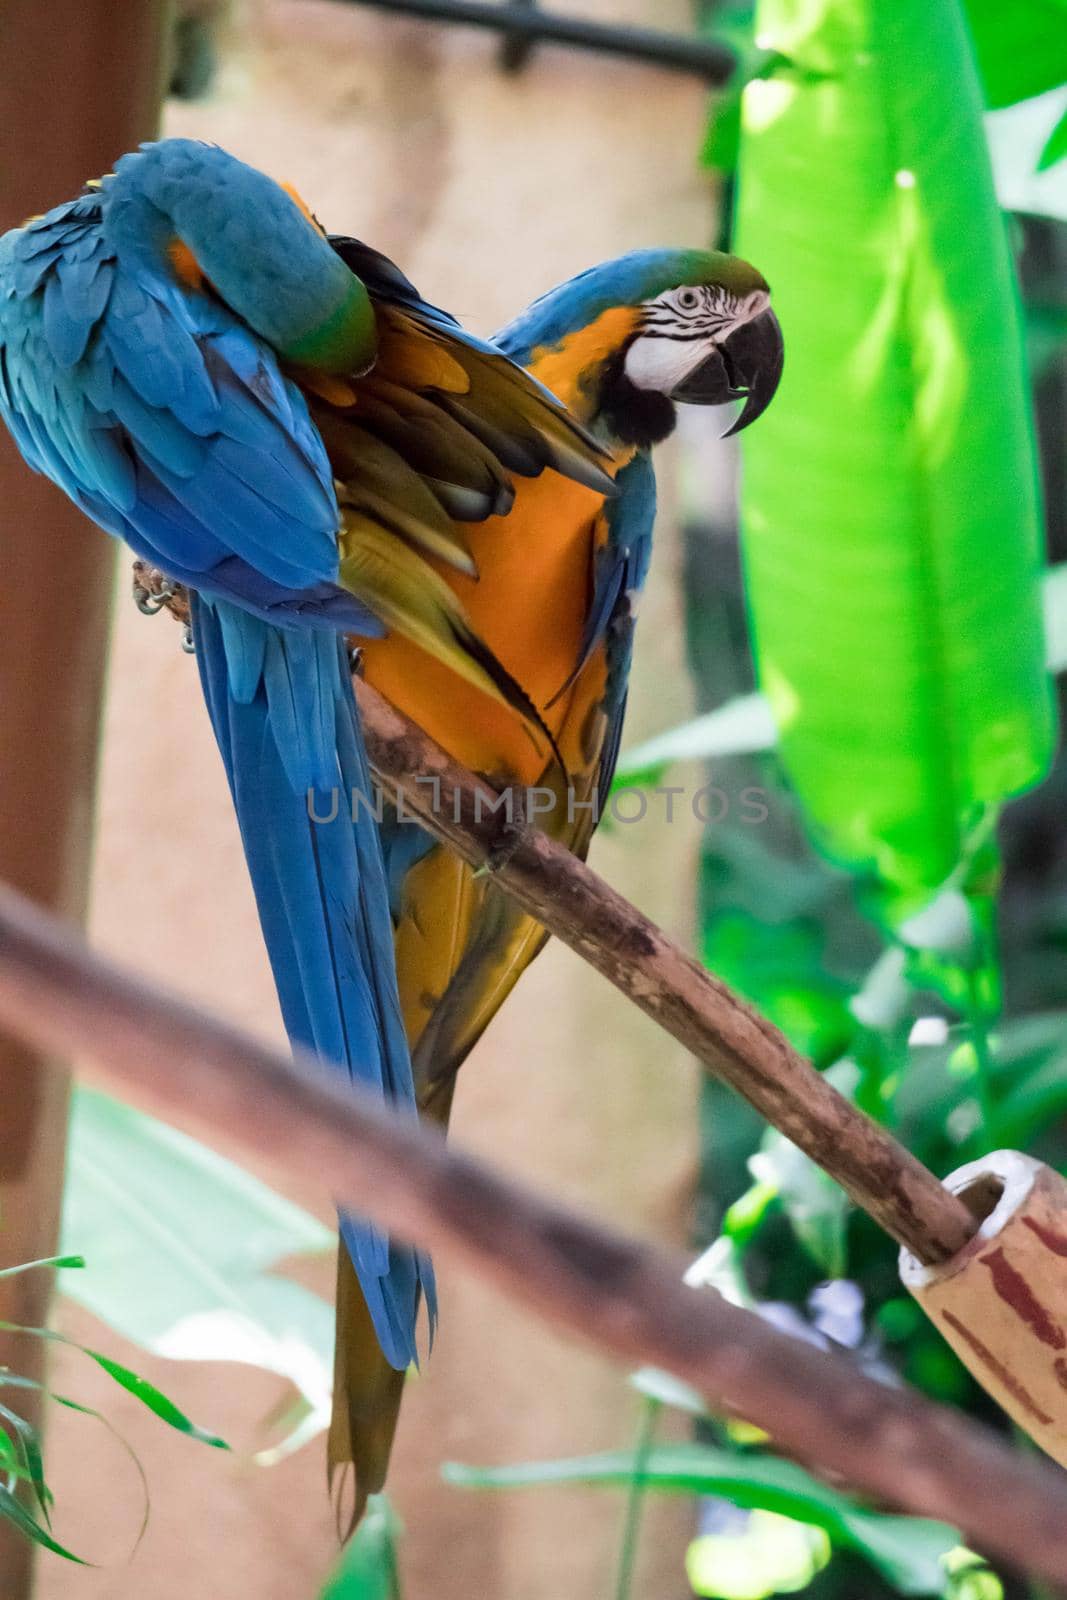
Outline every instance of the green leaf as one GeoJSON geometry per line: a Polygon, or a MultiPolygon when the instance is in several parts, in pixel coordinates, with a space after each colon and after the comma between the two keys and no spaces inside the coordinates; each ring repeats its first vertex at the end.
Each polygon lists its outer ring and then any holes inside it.
{"type": "Polygon", "coordinates": [[[78,1089],[73,1101],[63,1228],[64,1245],[78,1244],[92,1264],[90,1270],[62,1289],[129,1340],[170,1359],[240,1360],[279,1374],[295,1384],[311,1408],[300,1429],[301,1443],[328,1421],[332,1378],[333,1310],[321,1297],[266,1270],[283,1257],[333,1248],[333,1231],[232,1163],[171,1128],[95,1091],[78,1089]]]}
{"type": "MultiPolygon", "coordinates": [[[[684,1275],[684,1282],[691,1287],[707,1287],[713,1289],[732,1304],[752,1309],[757,1305],[746,1282],[742,1248],[732,1236],[721,1234],[690,1264],[684,1275]]],[[[732,1217],[732,1206],[726,1217],[732,1217]]]]}
{"type": "Polygon", "coordinates": [[[947,1593],[950,1600],[1003,1600],[1004,1592],[1003,1584],[996,1573],[991,1570],[981,1556],[962,1546],[950,1553],[946,1563],[950,1574],[950,1581],[947,1593]]]}
{"type": "Polygon", "coordinates": [[[34,1426],[8,1406],[0,1404],[0,1418],[11,1431],[9,1438],[14,1447],[16,1469],[31,1485],[36,1502],[46,1525],[50,1528],[50,1505],[53,1498],[45,1480],[39,1433],[34,1426]]]}
{"type": "Polygon", "coordinates": [[[674,1375],[654,1367],[643,1367],[630,1375],[629,1381],[645,1398],[683,1411],[692,1416],[703,1417],[707,1415],[707,1404],[699,1393],[674,1375]]]}
{"type": "Polygon", "coordinates": [[[847,1195],[826,1173],[792,1143],[773,1129],[765,1135],[761,1150],[750,1158],[749,1166],[756,1183],[773,1188],[781,1200],[796,1237],[827,1277],[843,1277],[847,1266],[846,1234],[851,1205],[847,1195]]]}
{"type": "Polygon", "coordinates": [[[22,1481],[27,1483],[31,1482],[31,1473],[23,1463],[24,1458],[21,1451],[9,1434],[0,1429],[0,1477],[22,1481]]]}
{"type": "Polygon", "coordinates": [[[1045,172],[1067,156],[1067,114],[1066,112],[1053,129],[1042,151],[1037,164],[1037,171],[1045,172]]]}
{"type": "Polygon", "coordinates": [[[18,1275],[24,1272],[40,1268],[47,1268],[82,1269],[86,1265],[84,1257],[71,1255],[46,1258],[20,1264],[4,1269],[0,1269],[0,1279],[18,1275]]]}
{"type": "Polygon", "coordinates": [[[1061,162],[1042,167],[1042,162],[1067,107],[1067,90],[1065,86],[989,115],[985,122],[998,199],[1006,211],[1061,220],[1067,219],[1067,169],[1061,162]]]}
{"type": "Polygon", "coordinates": [[[723,1217],[722,1230],[736,1249],[742,1249],[756,1233],[770,1210],[778,1201],[779,1191],[776,1183],[758,1183],[750,1184],[727,1209],[723,1217]]]}
{"type": "MultiPolygon", "coordinates": [[[[848,1196],[828,1175],[788,1139],[771,1127],[764,1135],[760,1150],[750,1158],[749,1168],[758,1186],[776,1191],[797,1239],[828,1278],[844,1277],[847,1267],[847,1229],[852,1206],[848,1196]]],[[[836,1063],[823,1074],[841,1094],[854,1099],[861,1077],[856,1063],[846,1059],[836,1063]]]]}
{"type": "Polygon", "coordinates": [[[771,1595],[796,1592],[806,1587],[830,1560],[831,1542],[824,1531],[771,1512],[754,1510],[739,1533],[703,1534],[691,1542],[686,1553],[686,1575],[695,1594],[710,1600],[764,1600],[771,1595]]]}
{"type": "Polygon", "coordinates": [[[1041,539],[1033,440],[1012,269],[983,137],[980,95],[961,18],[952,1],[821,0],[812,6],[760,0],[756,31],[804,70],[754,82],[745,92],[738,247],[771,281],[788,352],[780,392],[745,440],[743,514],[748,582],[761,680],[779,729],[783,759],[824,851],[853,867],[875,872],[915,908],[961,865],[977,820],[1044,774],[1053,745],[1051,704],[1044,670],[1038,584],[1041,539]]]}
{"type": "Polygon", "coordinates": [[[1060,1123],[1067,1111],[1067,1017],[1061,1013],[1012,1020],[999,1027],[992,1036],[994,1055],[994,1084],[998,1087],[997,1120],[999,1136],[1012,1147],[1026,1149],[1041,1132],[1060,1123]]]}
{"type": "Polygon", "coordinates": [[[702,939],[702,959],[710,971],[743,994],[803,1052],[821,1062],[847,1047],[853,1028],[846,985],[825,970],[825,933],[814,923],[783,924],[741,911],[724,911],[712,920],[702,939]]]}
{"type": "Polygon", "coordinates": [[[710,25],[703,28],[704,34],[730,46],[736,54],[737,64],[728,82],[712,92],[705,135],[700,154],[701,164],[727,174],[733,173],[737,163],[741,124],[741,100],[744,87],[757,74],[767,70],[774,59],[756,46],[754,35],[754,5],[751,0],[718,0],[710,25]]]}
{"type": "Polygon", "coordinates": [[[400,1594],[396,1549],[401,1529],[389,1502],[384,1495],[370,1496],[365,1514],[355,1534],[346,1546],[336,1567],[321,1594],[320,1600],[399,1600],[400,1594]]]}
{"type": "MultiPolygon", "coordinates": [[[[737,697],[719,708],[655,736],[621,753],[612,787],[659,783],[674,764],[690,760],[705,761],[737,754],[756,754],[774,748],[779,740],[769,702],[763,694],[755,693],[737,697]]],[[[1047,670],[1057,674],[1067,671],[1067,561],[1048,568],[1042,576],[1042,600],[1047,670]]],[[[1067,313],[1059,307],[1037,308],[1034,315],[1043,318],[1042,331],[1059,347],[1067,338],[1067,313]]],[[[1067,138],[1067,116],[1062,125],[1067,138]]]]}
{"type": "Polygon", "coordinates": [[[110,1358],[85,1346],[77,1346],[118,1384],[129,1392],[160,1419],[176,1430],[213,1448],[228,1450],[229,1447],[223,1439],[204,1430],[196,1425],[166,1396],[147,1380],[110,1358]]]}
{"type": "MultiPolygon", "coordinates": [[[[923,1519],[882,1515],[863,1510],[792,1463],[767,1455],[736,1454],[700,1445],[678,1445],[655,1448],[645,1459],[643,1475],[647,1490],[720,1495],[743,1508],[768,1510],[823,1529],[835,1544],[865,1556],[901,1594],[942,1595],[947,1581],[942,1559],[960,1543],[958,1534],[945,1524],[923,1519]]],[[[613,1452],[581,1458],[489,1468],[475,1468],[449,1463],[443,1469],[446,1481],[461,1487],[481,1489],[510,1489],[567,1483],[627,1487],[635,1470],[633,1452],[613,1452]]]]}
{"type": "Polygon", "coordinates": [[[56,1541],[47,1530],[43,1528],[7,1487],[0,1485],[0,1517],[6,1518],[21,1533],[37,1544],[72,1563],[85,1566],[91,1565],[56,1541]]]}
{"type": "Polygon", "coordinates": [[[1067,563],[1061,563],[1047,570],[1043,580],[1043,602],[1046,643],[1046,658],[1050,671],[1057,673],[1067,670],[1067,563]]]}
{"type": "Polygon", "coordinates": [[[700,155],[701,165],[726,174],[732,173],[736,167],[740,143],[743,84],[733,83],[713,96],[700,155]]]}
{"type": "MultiPolygon", "coordinates": [[[[1067,1112],[1067,1014],[1057,1012],[1007,1020],[991,1031],[991,1085],[995,1106],[998,1139],[1007,1147],[1030,1150],[1057,1165],[1067,1165],[1067,1145],[1063,1133],[1063,1119],[1067,1112]]],[[[943,1044],[913,1046],[893,1103],[897,1134],[910,1149],[933,1170],[943,1171],[959,1164],[961,1150],[975,1125],[978,1112],[974,1052],[966,1028],[955,1028],[943,1044]]]]}
{"type": "Polygon", "coordinates": [[[1067,3],[1063,0],[965,0],[965,10],[986,103],[991,109],[1001,107],[1035,96],[1067,80],[1067,3]]]}
{"type": "Polygon", "coordinates": [[[221,1438],[198,1427],[167,1397],[150,1382],[114,1360],[54,1330],[24,1326],[0,1320],[0,1330],[34,1336],[78,1350],[97,1364],[120,1386],[130,1393],[159,1418],[177,1431],[214,1448],[228,1450],[229,1446],[221,1438]]]}
{"type": "Polygon", "coordinates": [[[853,881],[812,855],[796,859],[796,843],[801,837],[795,801],[778,788],[768,790],[772,821],[766,828],[725,825],[707,830],[701,864],[700,905],[702,916],[701,959],[712,972],[738,990],[789,1036],[798,1049],[822,1063],[843,1054],[856,1028],[848,1003],[865,967],[875,959],[881,942],[875,929],[856,915],[853,881]]]}
{"type": "Polygon", "coordinates": [[[773,747],[777,736],[769,706],[761,694],[738,696],[720,708],[626,750],[620,756],[613,785],[638,783],[645,774],[661,774],[673,764],[688,760],[707,760],[728,755],[761,751],[773,747]]]}
{"type": "MultiPolygon", "coordinates": [[[[755,754],[775,748],[779,738],[769,702],[764,694],[756,693],[736,697],[720,707],[621,752],[612,787],[658,784],[674,764],[688,761],[706,761],[741,754],[755,754]]],[[[1056,674],[1067,671],[1067,562],[1050,567],[1042,576],[1042,596],[1047,670],[1056,674]]],[[[1059,347],[1067,338],[1067,312],[1058,307],[1034,308],[1035,317],[1041,319],[1042,334],[1059,347]]],[[[1067,114],[1057,129],[1067,142],[1067,114]]]]}
{"type": "MultiPolygon", "coordinates": [[[[131,1555],[135,1552],[140,1543],[147,1526],[149,1514],[149,1494],[146,1476],[138,1456],[123,1436],[102,1413],[48,1388],[37,1380],[0,1370],[0,1387],[30,1390],[43,1395],[51,1403],[98,1422],[112,1437],[125,1452],[139,1477],[143,1496],[144,1507],[140,1526],[131,1555]]],[[[45,1488],[45,1495],[50,1503],[53,1498],[50,1491],[45,1488]]],[[[38,1333],[40,1330],[24,1329],[23,1332],[38,1333]]],[[[21,1472],[17,1476],[33,1476],[21,1472]]]]}

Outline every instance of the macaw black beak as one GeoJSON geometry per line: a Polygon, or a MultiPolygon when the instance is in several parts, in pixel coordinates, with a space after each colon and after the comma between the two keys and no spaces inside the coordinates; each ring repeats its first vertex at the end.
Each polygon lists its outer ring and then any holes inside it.
{"type": "Polygon", "coordinates": [[[784,344],[781,329],[774,312],[768,308],[733,331],[671,394],[672,400],[695,404],[719,404],[738,399],[745,401],[741,412],[724,437],[736,434],[760,416],[770,403],[777,389],[784,363],[784,344]]]}

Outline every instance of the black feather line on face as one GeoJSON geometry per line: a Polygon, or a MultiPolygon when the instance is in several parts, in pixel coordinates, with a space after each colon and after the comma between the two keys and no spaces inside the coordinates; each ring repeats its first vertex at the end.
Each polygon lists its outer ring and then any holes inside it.
{"type": "Polygon", "coordinates": [[[676,406],[670,397],[660,391],[638,388],[625,373],[625,360],[630,341],[603,365],[596,421],[608,430],[612,438],[623,444],[648,448],[665,440],[674,430],[677,418],[676,406]]]}

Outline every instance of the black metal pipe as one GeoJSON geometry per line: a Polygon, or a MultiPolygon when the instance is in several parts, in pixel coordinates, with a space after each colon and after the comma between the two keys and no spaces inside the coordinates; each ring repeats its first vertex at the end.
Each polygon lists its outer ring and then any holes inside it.
{"type": "MultiPolygon", "coordinates": [[[[504,32],[501,45],[500,59],[503,69],[509,73],[519,73],[527,64],[535,47],[535,40],[528,33],[504,32]]],[[[518,4],[525,12],[534,13],[538,10],[538,0],[512,0],[512,4],[518,4]]]]}
{"type": "Polygon", "coordinates": [[[513,41],[551,42],[636,60],[672,70],[694,74],[713,84],[726,84],[736,66],[736,55],[726,44],[652,29],[606,24],[547,12],[515,0],[428,0],[346,0],[351,4],[367,5],[392,14],[480,27],[501,32],[513,41]]]}

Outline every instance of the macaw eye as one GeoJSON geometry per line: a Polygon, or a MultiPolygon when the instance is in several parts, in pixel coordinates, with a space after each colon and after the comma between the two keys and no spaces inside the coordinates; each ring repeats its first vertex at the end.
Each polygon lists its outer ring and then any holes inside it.
{"type": "Polygon", "coordinates": [[[681,309],[686,310],[692,310],[696,308],[699,302],[699,297],[697,291],[692,288],[684,288],[679,292],[678,299],[678,304],[681,309]]]}

